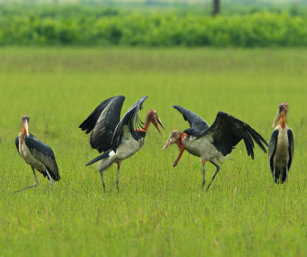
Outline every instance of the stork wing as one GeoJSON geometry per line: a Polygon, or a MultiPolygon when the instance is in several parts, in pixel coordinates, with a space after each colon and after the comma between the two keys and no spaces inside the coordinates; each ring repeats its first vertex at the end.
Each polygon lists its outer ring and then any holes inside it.
{"type": "Polygon", "coordinates": [[[208,123],[200,117],[194,113],[184,108],[177,105],[172,106],[179,111],[183,116],[184,119],[189,122],[191,128],[198,131],[207,130],[209,127],[208,123]]]}
{"type": "Polygon", "coordinates": [[[15,144],[18,152],[20,155],[19,150],[19,137],[16,137],[15,140],[15,144]]]}
{"type": "Polygon", "coordinates": [[[87,135],[92,131],[90,139],[90,143],[92,148],[96,149],[100,152],[105,151],[111,148],[111,142],[113,133],[117,125],[120,120],[120,114],[121,110],[125,97],[123,96],[116,96],[108,99],[102,102],[88,117],[79,127],[83,130],[86,130],[87,135]]]}
{"type": "MultiPolygon", "coordinates": [[[[60,178],[57,165],[55,158],[55,156],[51,148],[47,145],[37,139],[31,134],[25,138],[25,142],[27,146],[31,152],[34,157],[45,165],[52,178],[57,181],[61,179],[60,178]]],[[[41,171],[39,172],[45,173],[45,171],[41,171]]]]}
{"type": "Polygon", "coordinates": [[[288,136],[289,150],[289,154],[288,169],[290,169],[290,165],[291,166],[294,153],[294,146],[293,133],[291,129],[288,129],[288,133],[287,131],[288,136]]]}
{"type": "Polygon", "coordinates": [[[274,170],[274,163],[273,161],[276,150],[278,136],[279,132],[278,130],[274,130],[271,136],[269,143],[268,151],[268,155],[270,166],[271,171],[273,172],[274,170]]]}
{"type": "Polygon", "coordinates": [[[254,144],[253,139],[265,153],[266,150],[262,143],[263,143],[267,146],[268,145],[264,138],[247,124],[234,117],[223,112],[219,112],[213,125],[200,136],[213,136],[213,143],[217,148],[224,156],[230,153],[235,145],[236,145],[243,139],[245,144],[248,155],[251,155],[252,160],[254,157],[254,151],[253,153],[254,144]]]}
{"type": "Polygon", "coordinates": [[[138,114],[141,109],[142,109],[143,103],[148,97],[149,96],[145,96],[141,98],[128,110],[124,116],[120,121],[115,129],[114,133],[113,134],[112,143],[116,146],[118,146],[122,135],[123,133],[123,128],[124,126],[128,126],[129,131],[132,132],[137,128],[142,126],[144,124],[140,119],[138,114]]]}

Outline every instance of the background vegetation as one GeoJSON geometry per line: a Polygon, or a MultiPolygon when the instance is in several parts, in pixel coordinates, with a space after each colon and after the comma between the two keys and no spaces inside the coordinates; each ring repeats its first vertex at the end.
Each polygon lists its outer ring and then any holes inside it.
{"type": "Polygon", "coordinates": [[[228,7],[223,9],[223,15],[213,18],[209,14],[210,9],[190,7],[159,11],[155,9],[141,9],[136,10],[117,8],[106,8],[95,6],[74,5],[70,6],[62,5],[24,5],[20,6],[14,5],[1,5],[0,10],[0,45],[4,46],[11,45],[19,45],[23,46],[34,45],[42,46],[49,45],[101,46],[112,45],[137,46],[220,46],[251,47],[296,47],[307,46],[307,20],[306,9],[292,8],[244,8],[228,7]]]}
{"type": "MultiPolygon", "coordinates": [[[[306,98],[307,54],[305,49],[195,49],[82,48],[1,48],[0,53],[0,172],[0,256],[12,257],[29,256],[158,256],[277,256],[281,257],[306,256],[307,250],[306,218],[307,204],[306,112],[302,105],[306,98]],[[273,184],[266,155],[259,148],[255,148],[255,161],[250,160],[242,142],[225,161],[208,194],[201,190],[201,164],[200,159],[185,153],[175,169],[171,166],[179,151],[174,145],[162,153],[161,149],[172,129],[184,129],[189,126],[171,105],[178,104],[195,111],[211,124],[220,110],[231,114],[248,123],[268,140],[272,131],[271,126],[280,101],[287,101],[289,105],[288,125],[294,130],[295,144],[295,155],[288,182],[282,186],[273,184]],[[148,109],[156,109],[166,128],[161,137],[151,126],[142,150],[121,164],[120,193],[116,192],[116,166],[110,168],[105,174],[107,193],[103,194],[100,175],[94,172],[95,165],[85,168],[84,164],[99,154],[90,148],[88,136],[77,127],[102,100],[119,93],[127,96],[121,115],[142,95],[149,95],[140,114],[143,121],[148,109]],[[14,141],[20,130],[20,117],[25,114],[31,115],[30,130],[35,136],[51,146],[55,153],[62,179],[51,189],[47,180],[40,175],[38,188],[15,194],[16,190],[34,183],[32,171],[18,155],[14,141]]],[[[207,179],[216,171],[213,165],[207,164],[207,179]]]]}

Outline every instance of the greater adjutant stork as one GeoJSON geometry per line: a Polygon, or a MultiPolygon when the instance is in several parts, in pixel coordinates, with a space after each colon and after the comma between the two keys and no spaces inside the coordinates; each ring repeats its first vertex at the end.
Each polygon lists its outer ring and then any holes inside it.
{"type": "Polygon", "coordinates": [[[269,144],[268,153],[269,163],[273,178],[275,183],[280,183],[278,182],[284,183],[287,179],[289,170],[292,162],[294,151],[293,131],[287,126],[286,122],[286,118],[288,109],[288,105],[286,102],[282,102],[279,106],[279,109],[272,126],[273,129],[277,122],[281,119],[280,123],[274,130],[271,136],[269,144]]]}
{"type": "Polygon", "coordinates": [[[144,124],[140,119],[138,113],[142,108],[143,102],[147,99],[147,95],[138,100],[126,113],[120,121],[120,113],[125,97],[123,96],[115,96],[103,101],[84,121],[79,127],[81,130],[85,130],[87,134],[92,131],[90,138],[90,143],[93,149],[97,149],[100,153],[104,152],[103,154],[95,158],[85,165],[87,166],[99,161],[98,169],[101,175],[102,182],[104,191],[106,191],[103,176],[103,172],[110,167],[113,163],[117,163],[117,190],[119,190],[119,174],[121,162],[125,159],[130,157],[136,153],[143,146],[147,130],[151,122],[161,135],[158,124],[164,129],[164,127],[155,110],[148,110],[146,121],[144,124]]]}
{"type": "Polygon", "coordinates": [[[50,184],[53,185],[54,181],[59,181],[60,177],[54,153],[50,147],[37,139],[29,131],[29,122],[30,118],[26,114],[22,118],[22,129],[17,138],[16,136],[15,143],[18,151],[20,155],[24,160],[28,164],[31,166],[35,180],[35,184],[27,187],[23,189],[19,190],[20,191],[38,186],[38,182],[36,174],[35,169],[41,173],[50,180],[50,184]]]}
{"type": "Polygon", "coordinates": [[[267,144],[263,137],[247,124],[224,112],[218,112],[215,122],[210,127],[207,122],[194,113],[184,108],[177,105],[172,106],[178,110],[189,123],[191,127],[181,132],[178,130],[174,130],[164,145],[163,150],[167,148],[170,145],[176,143],[179,149],[179,154],[173,165],[174,168],[178,163],[185,149],[191,154],[202,158],[203,172],[202,189],[205,184],[205,164],[208,160],[217,168],[206,190],[208,190],[212,182],[220,169],[220,166],[216,164],[216,161],[221,162],[226,155],[230,154],[234,146],[238,144],[243,139],[246,147],[247,153],[253,160],[254,154],[253,150],[255,141],[264,152],[267,152],[263,144],[267,145],[267,144]]]}

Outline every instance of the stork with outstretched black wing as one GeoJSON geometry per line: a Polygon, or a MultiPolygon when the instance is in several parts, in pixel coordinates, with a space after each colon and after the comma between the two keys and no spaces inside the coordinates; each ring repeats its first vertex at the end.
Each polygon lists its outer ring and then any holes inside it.
{"type": "Polygon", "coordinates": [[[101,154],[85,165],[90,165],[100,160],[98,167],[101,176],[104,192],[105,190],[105,185],[103,177],[103,172],[110,167],[113,163],[117,163],[117,190],[119,190],[119,174],[121,162],[125,159],[130,157],[136,153],[143,146],[146,134],[150,123],[153,123],[160,134],[159,125],[164,129],[164,127],[155,110],[149,110],[144,124],[139,117],[139,112],[142,108],[143,102],[147,99],[147,95],[138,100],[126,113],[120,121],[120,113],[125,97],[123,96],[115,96],[104,101],[97,107],[79,127],[80,128],[88,133],[92,132],[90,138],[91,147],[105,153],[101,154]]]}
{"type": "Polygon", "coordinates": [[[294,152],[294,146],[293,133],[286,123],[286,119],[288,110],[288,105],[286,102],[283,102],[279,105],[279,109],[276,116],[272,126],[273,128],[279,120],[281,120],[280,124],[274,129],[272,135],[270,139],[269,146],[268,155],[271,172],[275,183],[284,183],[287,179],[289,170],[291,166],[294,152]]]}
{"type": "Polygon", "coordinates": [[[29,116],[25,115],[22,118],[22,129],[17,138],[16,136],[15,143],[18,151],[20,155],[24,160],[27,163],[31,166],[35,180],[35,184],[27,187],[23,189],[19,190],[20,191],[38,186],[38,182],[36,174],[35,169],[37,170],[50,180],[50,184],[53,185],[54,181],[59,181],[60,177],[54,153],[50,147],[37,139],[29,132],[29,116]]]}
{"type": "Polygon", "coordinates": [[[258,144],[261,149],[266,152],[264,145],[268,146],[264,138],[247,124],[224,112],[218,112],[215,122],[210,127],[207,122],[194,113],[182,107],[175,105],[174,108],[177,109],[190,124],[190,128],[183,131],[183,134],[178,130],[174,130],[164,145],[163,150],[167,148],[170,145],[176,143],[179,149],[179,154],[173,165],[174,168],[178,163],[185,149],[191,154],[202,158],[203,172],[202,189],[205,184],[205,164],[208,160],[217,168],[210,182],[207,187],[208,190],[212,182],[220,169],[220,166],[215,162],[222,162],[225,156],[231,153],[232,149],[243,139],[246,147],[247,153],[254,160],[254,141],[258,144]]]}

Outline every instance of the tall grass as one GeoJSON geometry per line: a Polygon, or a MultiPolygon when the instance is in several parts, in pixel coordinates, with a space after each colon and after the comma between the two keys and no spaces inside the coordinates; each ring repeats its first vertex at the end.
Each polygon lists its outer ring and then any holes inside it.
{"type": "MultiPolygon", "coordinates": [[[[0,256],[221,256],[305,256],[307,251],[306,224],[306,115],[303,107],[306,94],[306,50],[284,50],[158,49],[154,50],[138,49],[20,48],[5,48],[0,51],[0,152],[0,256]],[[162,153],[161,148],[173,129],[184,129],[189,126],[171,105],[178,104],[190,109],[212,123],[217,112],[222,110],[246,122],[268,139],[272,131],[271,125],[280,101],[287,101],[289,105],[288,125],[294,130],[295,154],[288,182],[282,186],[273,184],[266,155],[257,147],[254,162],[247,156],[244,144],[240,143],[224,163],[209,192],[201,191],[201,163],[198,158],[185,154],[175,169],[172,164],[178,153],[177,147],[171,147],[162,153]],[[140,118],[144,119],[146,111],[151,108],[156,109],[166,128],[162,137],[151,127],[142,150],[121,164],[120,193],[116,191],[116,167],[111,167],[105,174],[107,193],[103,193],[100,178],[93,166],[85,168],[84,164],[98,154],[89,145],[89,137],[79,130],[78,126],[102,100],[119,93],[126,96],[122,114],[141,96],[148,95],[140,118]],[[39,176],[40,187],[17,194],[12,192],[34,182],[30,167],[24,163],[17,153],[14,141],[20,130],[20,118],[24,113],[31,116],[30,130],[35,136],[50,145],[54,149],[62,179],[51,189],[47,180],[39,176]]],[[[213,175],[214,166],[207,164],[207,180],[213,175]]]]}

